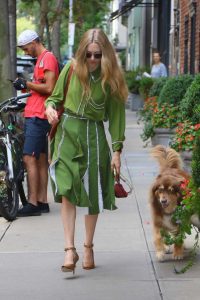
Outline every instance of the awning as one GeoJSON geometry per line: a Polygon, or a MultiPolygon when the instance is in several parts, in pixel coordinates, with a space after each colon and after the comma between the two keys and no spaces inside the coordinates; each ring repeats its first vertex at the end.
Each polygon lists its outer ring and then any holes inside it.
{"type": "Polygon", "coordinates": [[[126,2],[128,1],[125,0],[121,1],[121,4],[118,10],[114,11],[110,16],[110,21],[112,21],[116,19],[120,16],[126,13],[130,10],[137,6],[157,6],[158,4],[159,3],[145,2],[143,4],[143,0],[133,0],[126,2]]]}

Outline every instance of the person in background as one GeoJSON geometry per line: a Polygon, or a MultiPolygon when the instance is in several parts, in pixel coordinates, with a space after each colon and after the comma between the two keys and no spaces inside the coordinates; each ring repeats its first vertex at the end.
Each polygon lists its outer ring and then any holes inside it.
{"type": "Polygon", "coordinates": [[[152,78],[167,77],[167,70],[165,65],[160,61],[161,59],[160,54],[158,52],[154,52],[153,55],[153,64],[151,70],[151,76],[152,78]]]}
{"type": "Polygon", "coordinates": [[[84,249],[82,266],[86,271],[95,268],[93,248],[93,241],[98,215],[105,209],[116,210],[114,188],[114,171],[118,178],[120,174],[120,157],[123,146],[125,127],[125,104],[128,94],[128,90],[121,70],[118,64],[115,51],[104,32],[100,29],[90,29],[83,35],[74,59],[65,66],[57,82],[53,93],[46,101],[46,112],[48,119],[51,124],[58,121],[56,109],[64,98],[66,82],[71,73],[67,94],[65,98],[64,107],[65,111],[58,126],[55,137],[54,148],[50,170],[54,193],[55,201],[61,203],[61,213],[64,231],[66,254],[62,268],[62,272],[74,272],[79,257],[74,244],[76,212],[76,206],[84,207],[85,214],[85,226],[84,249]],[[109,121],[109,130],[112,141],[112,159],[104,129],[103,121],[109,121]]]}
{"type": "Polygon", "coordinates": [[[18,211],[18,216],[23,217],[41,215],[41,213],[49,213],[49,205],[47,201],[48,166],[47,155],[47,137],[50,127],[45,112],[44,102],[52,92],[59,74],[59,69],[57,60],[54,55],[45,48],[41,42],[37,33],[32,30],[25,30],[19,35],[17,46],[21,48],[26,54],[37,58],[37,61],[34,70],[33,81],[28,81],[23,78],[18,78],[12,83],[17,90],[30,90],[32,96],[28,97],[24,113],[25,121],[25,139],[23,153],[25,166],[27,171],[28,183],[28,204],[18,211]]]}

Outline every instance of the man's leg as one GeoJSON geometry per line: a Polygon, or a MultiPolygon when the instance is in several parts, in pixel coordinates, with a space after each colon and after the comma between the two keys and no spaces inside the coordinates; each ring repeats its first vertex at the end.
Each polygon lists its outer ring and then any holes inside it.
{"type": "Polygon", "coordinates": [[[45,153],[41,153],[38,162],[39,178],[38,195],[38,201],[43,203],[47,203],[47,194],[48,176],[48,167],[47,156],[45,153]]]}
{"type": "Polygon", "coordinates": [[[28,188],[29,201],[28,204],[18,210],[17,216],[20,217],[37,216],[41,215],[41,212],[37,202],[37,198],[39,181],[38,162],[36,158],[33,156],[28,155],[24,155],[24,160],[25,166],[27,170],[28,188]]]}
{"type": "Polygon", "coordinates": [[[40,176],[39,172],[38,163],[37,159],[33,156],[28,155],[24,155],[24,161],[27,172],[28,182],[28,190],[29,202],[34,205],[37,205],[38,197],[38,193],[40,176]]]}

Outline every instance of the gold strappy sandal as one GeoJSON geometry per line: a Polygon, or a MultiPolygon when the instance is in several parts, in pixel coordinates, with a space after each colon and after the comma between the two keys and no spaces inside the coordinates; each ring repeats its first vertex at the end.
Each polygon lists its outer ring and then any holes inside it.
{"type": "Polygon", "coordinates": [[[88,264],[83,263],[82,266],[82,268],[86,270],[90,270],[95,268],[94,258],[93,245],[94,244],[88,245],[84,244],[84,247],[90,249],[92,257],[92,263],[88,264]]]}
{"type": "Polygon", "coordinates": [[[73,252],[73,264],[63,265],[61,268],[62,272],[73,272],[73,274],[74,274],[76,266],[76,264],[79,259],[79,257],[76,251],[76,248],[74,247],[68,247],[70,248],[65,248],[64,251],[66,252],[70,250],[74,251],[73,252]]]}

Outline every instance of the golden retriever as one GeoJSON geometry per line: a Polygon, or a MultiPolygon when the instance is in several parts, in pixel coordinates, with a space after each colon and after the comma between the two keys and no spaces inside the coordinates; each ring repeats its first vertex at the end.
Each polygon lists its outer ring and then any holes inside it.
{"type": "MultiPolygon", "coordinates": [[[[155,158],[159,163],[160,171],[153,184],[150,191],[150,203],[152,215],[153,231],[153,235],[156,252],[156,256],[159,261],[163,261],[168,247],[164,243],[163,239],[161,235],[161,229],[162,229],[175,236],[178,232],[178,225],[172,222],[172,215],[182,198],[180,186],[182,181],[189,178],[189,174],[184,171],[182,165],[182,161],[179,154],[173,149],[158,145],[152,149],[151,156],[155,158]]],[[[173,250],[173,259],[183,259],[183,245],[174,245],[173,250]]]]}

